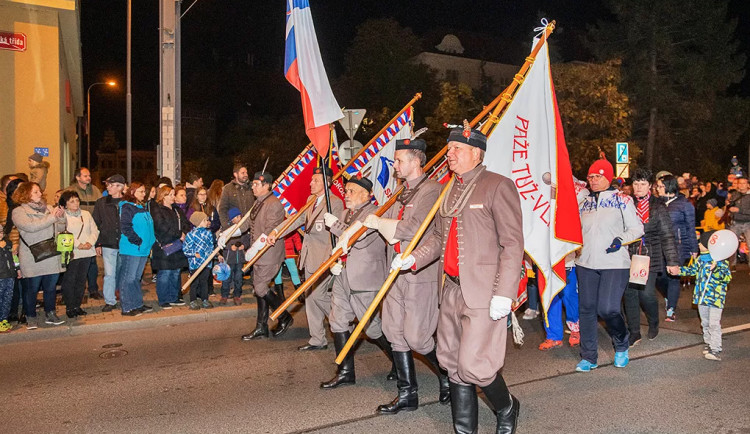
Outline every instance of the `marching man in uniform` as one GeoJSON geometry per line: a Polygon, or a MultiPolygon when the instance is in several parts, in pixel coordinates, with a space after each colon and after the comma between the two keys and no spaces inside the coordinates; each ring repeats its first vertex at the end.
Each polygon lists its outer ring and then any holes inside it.
{"type": "MultiPolygon", "coordinates": [[[[309,208],[305,213],[298,216],[294,223],[280,236],[274,231],[268,236],[268,244],[273,245],[280,239],[304,225],[305,234],[300,254],[299,266],[305,269],[306,280],[330,257],[331,249],[331,239],[329,231],[326,229],[323,217],[326,211],[324,179],[324,171],[330,186],[332,182],[332,170],[327,167],[316,167],[310,184],[311,190],[311,200],[316,200],[315,204],[309,208]]],[[[326,350],[327,346],[326,332],[324,324],[324,318],[329,315],[331,308],[331,293],[330,288],[332,276],[328,274],[317,283],[310,293],[305,306],[310,336],[308,343],[298,348],[299,351],[326,350]]],[[[343,208],[343,204],[340,198],[330,194],[331,211],[333,215],[341,215],[343,208]]]]}
{"type": "MultiPolygon", "coordinates": [[[[251,239],[255,241],[246,254],[246,261],[252,259],[265,245],[268,233],[284,220],[285,214],[282,204],[271,192],[271,184],[273,180],[270,174],[256,171],[251,186],[255,198],[255,202],[250,211],[250,227],[251,239]]],[[[253,284],[257,302],[257,324],[255,329],[252,333],[242,336],[242,340],[246,341],[269,336],[268,322],[269,308],[276,309],[283,302],[275,292],[269,290],[269,284],[276,276],[285,258],[285,252],[283,242],[270,248],[254,265],[253,272],[253,284]]],[[[284,312],[278,319],[277,327],[271,332],[274,337],[280,336],[290,328],[293,322],[293,318],[288,312],[284,312]]]]}
{"type": "MultiPolygon", "coordinates": [[[[345,265],[339,263],[330,268],[335,277],[332,292],[329,325],[334,338],[335,352],[339,354],[351,335],[353,320],[362,318],[387,276],[386,244],[376,230],[369,230],[352,245],[346,256],[345,265]]],[[[324,216],[325,223],[339,239],[337,246],[345,249],[351,236],[361,227],[365,218],[376,211],[376,206],[370,201],[373,184],[369,179],[353,177],[345,184],[345,202],[347,209],[340,214],[341,219],[328,212],[324,216]]],[[[321,383],[321,388],[330,389],[342,385],[355,383],[355,377],[353,353],[350,351],[338,368],[337,376],[327,382],[321,383]]],[[[391,348],[381,329],[381,320],[378,315],[374,315],[365,330],[366,335],[375,341],[378,346],[392,359],[391,348]]],[[[396,379],[393,366],[387,379],[396,379]]]]}
{"type": "Polygon", "coordinates": [[[480,386],[497,415],[497,433],[511,433],[515,431],[520,405],[518,400],[511,395],[499,370],[503,367],[506,347],[507,327],[506,317],[511,311],[511,305],[517,293],[520,278],[519,269],[524,253],[520,201],[514,183],[506,177],[487,171],[482,163],[486,146],[486,136],[478,130],[472,130],[464,120],[464,127],[451,130],[448,140],[448,162],[457,179],[442,203],[433,233],[422,245],[402,261],[399,254],[392,263],[392,268],[421,269],[440,257],[439,269],[444,276],[437,334],[437,354],[440,365],[448,370],[454,431],[458,433],[477,433],[478,415],[478,402],[475,386],[480,386]]]}
{"type": "MultiPolygon", "coordinates": [[[[399,275],[384,299],[382,310],[382,329],[392,346],[394,363],[397,373],[398,396],[390,403],[379,406],[377,412],[387,414],[394,414],[402,410],[412,411],[418,408],[418,389],[412,351],[422,354],[438,375],[440,384],[439,402],[447,404],[450,398],[448,377],[439,369],[434,336],[438,321],[438,264],[436,260],[417,271],[404,270],[399,275]]],[[[396,254],[401,254],[413,237],[440,195],[441,185],[424,174],[422,167],[426,161],[426,141],[415,138],[418,133],[412,139],[398,140],[395,147],[394,168],[396,175],[404,180],[404,192],[399,196],[397,204],[389,209],[382,219],[371,213],[363,224],[369,228],[378,230],[389,243],[394,243],[393,248],[396,254]]],[[[433,222],[427,233],[435,227],[433,222]]]]}

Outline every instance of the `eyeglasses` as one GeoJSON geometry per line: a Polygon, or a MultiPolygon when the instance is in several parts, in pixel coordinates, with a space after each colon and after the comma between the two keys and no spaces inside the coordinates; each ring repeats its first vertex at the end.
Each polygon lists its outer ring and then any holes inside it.
{"type": "Polygon", "coordinates": [[[603,175],[597,174],[589,174],[591,175],[587,175],[587,179],[591,180],[593,179],[597,179],[603,177],[603,175]]]}

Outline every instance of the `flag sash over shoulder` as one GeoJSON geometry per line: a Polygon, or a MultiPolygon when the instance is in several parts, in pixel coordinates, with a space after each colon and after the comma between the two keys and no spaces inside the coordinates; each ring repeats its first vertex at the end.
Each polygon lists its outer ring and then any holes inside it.
{"type": "Polygon", "coordinates": [[[303,114],[306,132],[308,136],[320,155],[327,155],[327,148],[330,140],[328,124],[342,118],[343,114],[334,96],[329,83],[322,60],[310,9],[309,0],[287,0],[284,76],[301,94],[303,114]]]}
{"type": "Polygon", "coordinates": [[[485,163],[490,170],[510,178],[518,190],[522,209],[525,250],[538,267],[537,275],[541,301],[546,315],[552,300],[564,287],[566,282],[565,257],[582,244],[581,228],[570,163],[552,81],[546,40],[534,42],[544,44],[514,98],[500,119],[488,141],[485,163]]]}

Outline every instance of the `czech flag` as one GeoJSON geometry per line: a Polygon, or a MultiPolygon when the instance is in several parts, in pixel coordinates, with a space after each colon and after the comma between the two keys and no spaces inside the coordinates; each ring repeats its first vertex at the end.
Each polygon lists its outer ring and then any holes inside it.
{"type": "Polygon", "coordinates": [[[323,65],[312,18],[308,0],[287,0],[286,25],[286,39],[284,73],[286,78],[301,94],[304,121],[307,135],[320,155],[327,155],[330,141],[329,124],[342,118],[343,114],[333,94],[323,65]]]}

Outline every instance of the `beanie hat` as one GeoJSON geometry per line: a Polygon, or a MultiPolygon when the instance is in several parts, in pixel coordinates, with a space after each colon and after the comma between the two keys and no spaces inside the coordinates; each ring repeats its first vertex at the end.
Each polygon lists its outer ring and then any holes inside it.
{"type": "Polygon", "coordinates": [[[614,170],[611,164],[608,160],[603,159],[599,159],[594,162],[590,167],[588,171],[589,175],[593,174],[597,174],[606,177],[607,181],[611,183],[614,176],[614,170]]]}
{"type": "Polygon", "coordinates": [[[41,163],[43,159],[43,156],[36,152],[30,156],[29,157],[29,158],[37,163],[41,163]]]}
{"type": "Polygon", "coordinates": [[[700,244],[703,245],[704,248],[708,249],[709,241],[711,237],[716,231],[706,231],[701,234],[699,240],[700,244]]]}
{"type": "Polygon", "coordinates": [[[192,225],[197,227],[198,226],[205,220],[207,219],[207,215],[203,212],[197,211],[192,214],[189,220],[192,225]]]}
{"type": "Polygon", "coordinates": [[[713,207],[717,207],[718,202],[717,201],[716,199],[712,198],[707,201],[707,205],[711,205],[713,207]]]}
{"type": "Polygon", "coordinates": [[[234,207],[232,208],[230,208],[228,212],[228,217],[230,221],[234,219],[235,217],[240,216],[242,215],[241,211],[238,208],[234,207]]]}

